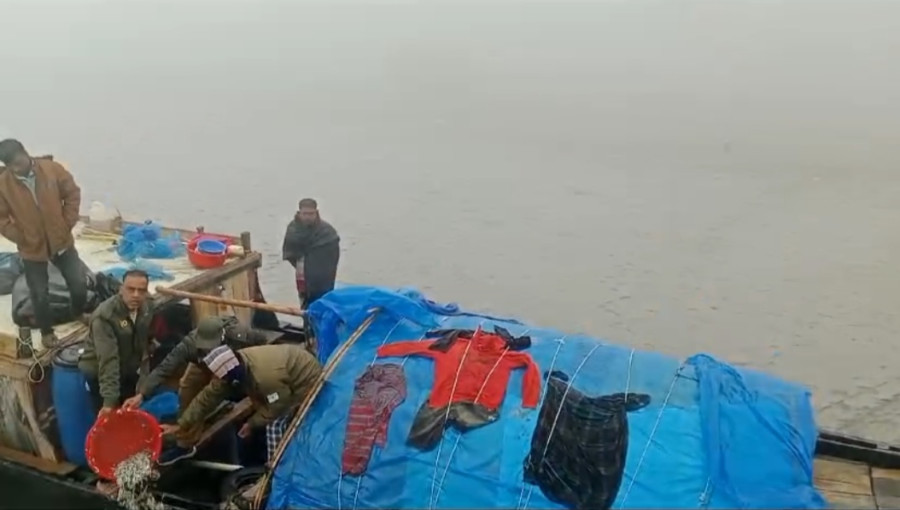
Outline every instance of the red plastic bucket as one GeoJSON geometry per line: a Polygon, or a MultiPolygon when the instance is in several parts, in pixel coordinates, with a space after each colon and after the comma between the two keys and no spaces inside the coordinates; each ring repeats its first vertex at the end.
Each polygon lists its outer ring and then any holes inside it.
{"type": "Polygon", "coordinates": [[[126,410],[118,409],[100,417],[89,431],[86,441],[85,453],[88,463],[92,470],[105,480],[115,481],[115,469],[123,461],[141,452],[148,452],[154,462],[158,460],[162,447],[162,430],[156,419],[147,412],[137,409],[126,410]]]}
{"type": "Polygon", "coordinates": [[[210,269],[223,266],[227,260],[227,247],[233,244],[231,239],[225,237],[208,234],[199,234],[188,241],[186,248],[189,261],[198,269],[210,269]],[[220,254],[216,254],[204,253],[197,248],[198,243],[204,240],[213,240],[221,242],[226,245],[226,251],[220,254]]]}

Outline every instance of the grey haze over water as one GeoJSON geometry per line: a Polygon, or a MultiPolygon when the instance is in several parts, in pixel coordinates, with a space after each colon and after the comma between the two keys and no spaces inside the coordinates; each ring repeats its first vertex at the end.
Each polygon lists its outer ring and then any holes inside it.
{"type": "Polygon", "coordinates": [[[250,230],[265,256],[264,288],[271,300],[294,302],[291,271],[279,261],[281,235],[299,197],[313,195],[344,238],[341,281],[418,286],[432,297],[683,357],[701,351],[804,382],[812,388],[821,426],[900,443],[899,301],[900,221],[900,4],[892,2],[733,1],[485,2],[61,1],[37,1],[0,3],[5,28],[0,33],[0,136],[17,136],[36,152],[52,152],[71,166],[88,200],[107,200],[132,217],[225,231],[250,230]]]}

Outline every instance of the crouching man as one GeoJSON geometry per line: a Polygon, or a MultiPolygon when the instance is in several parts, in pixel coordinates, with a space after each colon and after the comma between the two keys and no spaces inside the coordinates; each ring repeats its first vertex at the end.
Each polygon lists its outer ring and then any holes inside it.
{"type": "MultiPolygon", "coordinates": [[[[238,432],[239,437],[248,438],[253,430],[266,428],[267,459],[270,463],[293,416],[295,409],[313,389],[322,372],[322,368],[317,359],[302,345],[282,344],[249,347],[236,351],[225,345],[214,348],[202,359],[201,366],[210,373],[211,381],[190,404],[180,417],[177,425],[164,427],[167,433],[177,433],[182,429],[188,429],[202,425],[206,417],[212,412],[235,390],[242,392],[251,400],[254,412],[238,432]]],[[[182,437],[180,448],[194,448],[193,444],[186,444],[182,437]]],[[[161,464],[169,459],[160,458],[161,464]]]]}
{"type": "MultiPolygon", "coordinates": [[[[242,326],[236,317],[221,317],[213,316],[201,319],[196,328],[185,337],[142,382],[138,389],[138,393],[124,402],[123,408],[137,408],[162,385],[171,378],[183,373],[179,381],[179,411],[183,414],[194,399],[210,382],[211,376],[209,371],[201,367],[203,357],[217,347],[225,345],[234,350],[265,344],[267,339],[261,331],[242,326]]],[[[175,435],[179,447],[168,449],[160,460],[161,465],[170,464],[182,459],[193,456],[197,451],[193,447],[202,432],[202,423],[198,423],[193,426],[181,427],[175,435]]]]}

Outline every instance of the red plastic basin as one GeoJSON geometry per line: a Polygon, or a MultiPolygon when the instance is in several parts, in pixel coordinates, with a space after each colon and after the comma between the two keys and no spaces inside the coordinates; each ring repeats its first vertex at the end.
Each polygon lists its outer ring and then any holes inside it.
{"type": "Polygon", "coordinates": [[[136,409],[130,410],[118,409],[98,418],[86,437],[85,453],[88,463],[92,470],[105,480],[115,481],[115,469],[123,461],[136,454],[147,451],[155,462],[159,458],[162,446],[162,431],[156,419],[145,411],[136,409]]]}

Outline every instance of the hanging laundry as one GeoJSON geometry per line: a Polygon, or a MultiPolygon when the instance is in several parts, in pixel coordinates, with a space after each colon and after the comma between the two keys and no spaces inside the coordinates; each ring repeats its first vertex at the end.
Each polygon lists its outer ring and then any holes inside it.
{"type": "Polygon", "coordinates": [[[641,409],[650,403],[650,396],[645,394],[621,393],[596,397],[590,397],[573,388],[568,388],[568,375],[555,371],[548,375],[546,394],[532,439],[530,451],[524,461],[524,482],[539,486],[548,500],[576,509],[606,510],[610,508],[616,497],[623,477],[628,445],[628,431],[627,412],[641,409]]]}
{"type": "MultiPolygon", "coordinates": [[[[436,338],[438,339],[430,345],[430,349],[446,352],[453,343],[459,338],[471,339],[475,332],[474,330],[454,329],[431,330],[425,334],[425,339],[436,338]]],[[[512,350],[523,350],[531,347],[531,340],[530,336],[525,335],[517,337],[513,336],[507,329],[494,325],[495,334],[501,337],[506,343],[506,347],[512,350]]]]}
{"type": "Polygon", "coordinates": [[[498,335],[478,331],[469,339],[460,338],[444,352],[430,349],[431,342],[421,341],[403,341],[383,345],[377,351],[378,357],[395,357],[413,355],[431,357],[435,362],[435,381],[429,400],[431,407],[442,407],[454,402],[465,402],[478,403],[492,410],[498,409],[504,398],[511,371],[520,368],[526,369],[523,381],[523,407],[536,408],[540,395],[540,376],[537,366],[527,353],[508,351],[504,340],[498,335]]]}
{"type": "Polygon", "coordinates": [[[406,381],[402,366],[396,364],[376,364],[368,367],[366,371],[356,380],[347,423],[345,443],[342,458],[342,474],[359,475],[366,470],[374,445],[384,448],[386,444],[388,424],[393,411],[406,398],[406,381]]]}
{"type": "Polygon", "coordinates": [[[462,431],[468,430],[497,420],[497,412],[504,398],[511,371],[520,368],[526,369],[523,379],[523,407],[536,408],[540,395],[540,375],[537,367],[529,354],[511,351],[503,337],[478,330],[468,339],[461,333],[443,350],[431,349],[435,342],[419,341],[396,342],[379,347],[377,354],[381,357],[414,355],[430,357],[435,361],[435,382],[428,400],[419,410],[412,426],[408,443],[420,449],[428,449],[438,443],[447,423],[462,431]]]}

